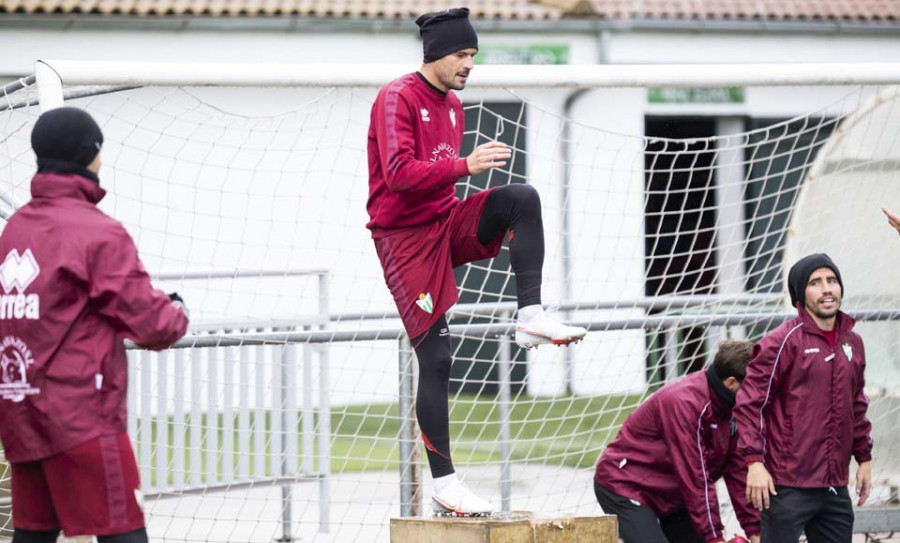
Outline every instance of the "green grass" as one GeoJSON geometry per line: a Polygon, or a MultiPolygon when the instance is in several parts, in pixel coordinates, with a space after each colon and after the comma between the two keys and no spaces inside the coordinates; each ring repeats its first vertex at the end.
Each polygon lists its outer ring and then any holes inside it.
{"type": "MultiPolygon", "coordinates": [[[[571,467],[588,467],[594,464],[603,447],[613,438],[627,415],[636,407],[641,398],[638,394],[588,397],[524,398],[512,401],[510,417],[511,454],[512,460],[571,467]]],[[[398,469],[399,446],[397,436],[399,425],[397,404],[373,404],[362,406],[341,406],[332,408],[331,472],[338,473],[377,471],[398,469]]],[[[473,463],[500,460],[500,410],[498,401],[471,396],[462,396],[451,400],[450,411],[453,458],[458,463],[473,463]]],[[[271,442],[265,442],[266,472],[271,476],[273,467],[270,461],[271,442]]],[[[172,466],[173,425],[168,423],[169,465],[172,466]]],[[[185,470],[190,471],[190,439],[186,431],[185,470]]],[[[153,448],[151,480],[156,483],[156,447],[153,448]]],[[[218,423],[218,444],[220,450],[223,436],[221,414],[218,423]]],[[[205,431],[201,437],[201,451],[207,451],[208,435],[205,431]]],[[[215,459],[217,473],[222,473],[222,457],[220,452],[215,459]]],[[[270,429],[271,421],[268,412],[260,422],[270,429]]],[[[207,455],[201,454],[201,471],[206,472],[207,455]]],[[[157,425],[153,424],[151,435],[153,442],[157,441],[157,425]]],[[[250,413],[250,428],[258,424],[254,413],[250,413]]],[[[251,452],[248,459],[252,470],[255,463],[255,455],[251,452]]],[[[237,443],[237,417],[235,417],[233,439],[237,443]]],[[[303,457],[302,443],[298,437],[298,456],[303,457]]],[[[233,472],[237,473],[238,454],[235,454],[233,472]]],[[[255,448],[251,431],[251,451],[255,448]]],[[[206,426],[205,414],[201,426],[206,426]]],[[[189,428],[189,416],[184,425],[189,428]]]]}

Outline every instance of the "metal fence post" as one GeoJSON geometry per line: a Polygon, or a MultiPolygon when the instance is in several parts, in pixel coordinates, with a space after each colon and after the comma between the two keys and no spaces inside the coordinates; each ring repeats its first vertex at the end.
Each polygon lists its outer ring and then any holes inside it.
{"type": "Polygon", "coordinates": [[[511,459],[512,455],[511,442],[511,380],[512,376],[511,345],[510,336],[504,334],[499,337],[499,348],[498,365],[500,429],[499,444],[501,460],[500,490],[501,494],[501,511],[508,513],[511,509],[511,459]]]}
{"type": "MultiPolygon", "coordinates": [[[[288,464],[288,437],[290,433],[288,429],[289,424],[287,407],[289,395],[293,392],[289,387],[291,366],[295,364],[293,345],[286,344],[282,347],[279,367],[281,392],[279,409],[280,429],[282,437],[279,441],[279,475],[285,477],[289,475],[290,470],[288,464]]],[[[282,536],[279,541],[286,542],[292,541],[292,482],[282,482],[281,486],[282,504],[282,536]]]]}
{"type": "MultiPolygon", "coordinates": [[[[320,366],[319,401],[319,533],[330,533],[330,481],[331,459],[331,425],[330,392],[330,372],[329,343],[322,343],[317,348],[320,366]]],[[[318,309],[321,320],[319,327],[323,330],[327,329],[330,316],[328,300],[329,294],[329,277],[327,271],[319,274],[319,298],[318,309]]]]}
{"type": "Polygon", "coordinates": [[[675,380],[679,377],[680,370],[679,365],[679,355],[678,328],[674,327],[663,329],[664,345],[663,357],[665,370],[665,382],[671,382],[675,380]]]}
{"type": "Polygon", "coordinates": [[[400,469],[400,483],[401,517],[413,517],[419,515],[420,477],[419,473],[418,428],[415,413],[414,401],[415,395],[414,389],[415,383],[414,375],[415,369],[412,359],[412,350],[407,336],[402,336],[399,341],[399,414],[400,422],[399,433],[400,455],[399,463],[400,469]]]}

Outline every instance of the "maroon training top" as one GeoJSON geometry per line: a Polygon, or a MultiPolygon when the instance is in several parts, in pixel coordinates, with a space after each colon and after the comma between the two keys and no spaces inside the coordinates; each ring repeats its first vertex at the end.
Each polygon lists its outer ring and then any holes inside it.
{"type": "Polygon", "coordinates": [[[637,501],[662,517],[683,508],[687,510],[694,526],[707,542],[724,539],[715,482],[723,475],[737,517],[748,536],[760,534],[759,513],[751,508],[745,497],[747,462],[736,452],[737,441],[731,415],[731,409],[715,392],[708,381],[707,372],[696,372],[660,389],[629,415],[615,440],[607,446],[596,466],[594,481],[616,494],[637,501]]]}
{"type": "Polygon", "coordinates": [[[763,462],[777,486],[819,488],[846,486],[849,480],[849,466],[851,455],[860,463],[871,460],[872,445],[871,424],[866,415],[868,403],[864,390],[866,357],[862,340],[853,330],[855,319],[840,311],[835,322],[836,343],[833,348],[802,304],[797,303],[798,316],[784,323],[761,339],[754,347],[752,359],[747,368],[747,375],[739,392],[734,412],[739,428],[739,447],[748,462],[763,462]]]}
{"type": "Polygon", "coordinates": [[[158,350],[169,346],[184,334],[189,321],[183,311],[173,306],[165,292],[152,289],[149,277],[139,260],[135,245],[122,225],[95,207],[106,193],[97,183],[75,174],[36,173],[31,183],[32,200],[12,215],[0,236],[0,360],[0,436],[9,462],[35,461],[69,449],[98,436],[126,432],[127,364],[123,339],[128,338],[146,347],[158,350]]]}
{"type": "Polygon", "coordinates": [[[372,107],[368,138],[369,192],[367,207],[370,219],[366,227],[372,230],[374,237],[380,237],[379,230],[409,227],[429,223],[445,215],[458,203],[455,193],[455,184],[458,179],[469,174],[466,160],[459,157],[464,128],[464,114],[461,104],[453,92],[443,93],[427,83],[419,73],[411,73],[397,79],[381,89],[372,107]]]}

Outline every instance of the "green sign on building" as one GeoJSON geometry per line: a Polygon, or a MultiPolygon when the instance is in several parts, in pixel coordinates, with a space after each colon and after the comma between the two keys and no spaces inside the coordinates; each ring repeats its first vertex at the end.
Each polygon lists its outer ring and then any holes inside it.
{"type": "Polygon", "coordinates": [[[741,104],[745,102],[745,89],[741,87],[724,87],[722,88],[654,88],[648,89],[648,102],[653,103],[664,103],[669,104],[674,103],[697,104],[741,104]]]}
{"type": "Polygon", "coordinates": [[[474,60],[475,64],[507,64],[530,65],[563,65],[569,63],[569,45],[563,44],[501,45],[489,44],[482,44],[474,60]]]}

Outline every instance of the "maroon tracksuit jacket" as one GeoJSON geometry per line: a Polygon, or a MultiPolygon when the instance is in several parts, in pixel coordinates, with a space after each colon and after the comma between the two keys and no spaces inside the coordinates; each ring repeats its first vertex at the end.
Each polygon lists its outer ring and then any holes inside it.
{"type": "Polygon", "coordinates": [[[12,215],[0,236],[0,349],[0,436],[9,462],[35,461],[72,448],[95,437],[126,432],[127,364],[123,339],[128,338],[145,347],[162,350],[184,335],[188,321],[183,311],[173,306],[165,293],[152,288],[132,240],[122,225],[95,207],[106,193],[97,183],[77,175],[37,173],[32,180],[32,200],[12,215]]]}
{"type": "Polygon", "coordinates": [[[826,338],[802,305],[798,303],[798,316],[786,322],[760,340],[755,346],[744,383],[738,394],[734,412],[739,428],[739,449],[749,462],[762,461],[778,486],[817,488],[848,485],[850,454],[859,462],[870,461],[872,448],[871,425],[866,416],[868,400],[864,392],[865,353],[861,337],[852,331],[855,321],[848,315],[839,311],[836,321],[837,332],[835,349],[830,347],[826,338]]]}
{"type": "Polygon", "coordinates": [[[396,229],[426,224],[445,216],[458,202],[455,193],[455,184],[458,179],[469,174],[466,158],[459,158],[465,123],[461,103],[452,91],[445,94],[430,85],[417,73],[411,73],[394,80],[380,91],[372,107],[368,138],[369,194],[367,205],[370,221],[367,225],[373,232],[373,237],[379,237],[380,229],[396,229]]]}
{"type": "Polygon", "coordinates": [[[658,517],[664,517],[680,509],[686,508],[698,533],[708,542],[724,539],[723,528],[720,516],[715,481],[724,476],[731,500],[741,525],[748,536],[760,534],[758,512],[750,507],[745,497],[746,479],[746,462],[736,452],[737,439],[732,421],[731,409],[715,392],[707,381],[707,372],[696,372],[664,387],[650,397],[628,417],[615,440],[607,446],[597,465],[594,479],[596,483],[623,497],[635,500],[654,511],[658,517]]]}

